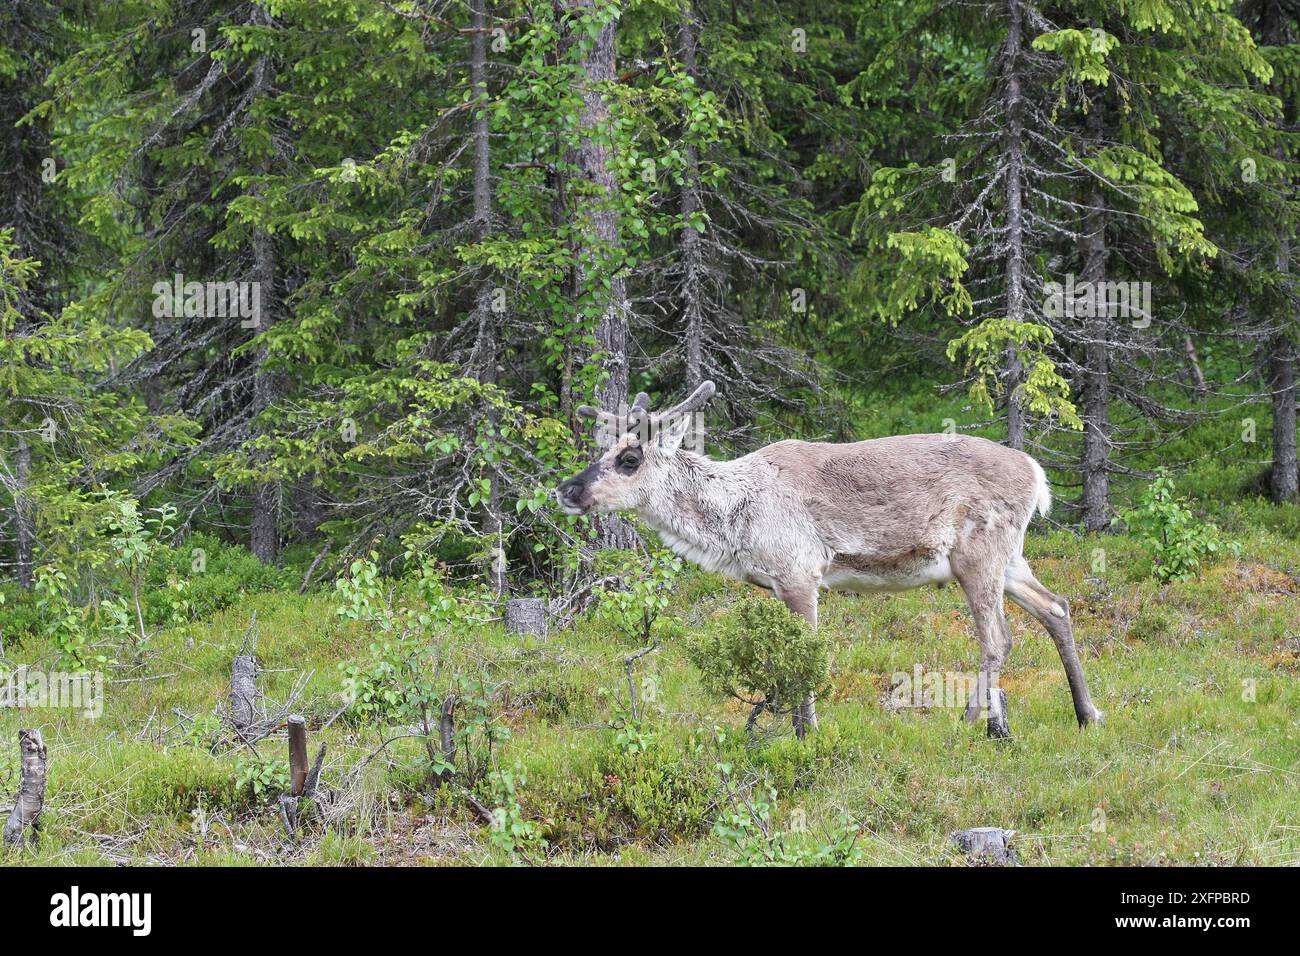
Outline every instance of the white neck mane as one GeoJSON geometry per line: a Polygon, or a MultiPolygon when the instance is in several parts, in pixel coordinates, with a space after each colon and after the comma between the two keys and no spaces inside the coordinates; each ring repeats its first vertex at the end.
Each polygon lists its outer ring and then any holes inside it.
{"type": "Polygon", "coordinates": [[[736,486],[744,483],[745,459],[719,463],[698,454],[678,451],[672,466],[664,469],[663,477],[648,490],[645,501],[636,512],[660,534],[666,545],[678,555],[708,570],[736,576],[744,576],[738,564],[739,543],[734,536],[737,501],[736,486]]]}

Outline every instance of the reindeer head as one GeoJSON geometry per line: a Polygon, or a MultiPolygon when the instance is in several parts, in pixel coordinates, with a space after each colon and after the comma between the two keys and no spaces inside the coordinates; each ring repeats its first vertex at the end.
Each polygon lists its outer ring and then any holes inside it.
{"type": "Polygon", "coordinates": [[[634,509],[644,503],[650,487],[670,469],[685,436],[691,429],[692,417],[715,393],[712,381],[705,381],[683,402],[661,413],[650,413],[647,394],[639,393],[628,410],[621,415],[584,405],[577,409],[577,414],[597,420],[601,453],[584,471],[560,484],[556,490],[557,501],[565,512],[573,515],[634,509]]]}

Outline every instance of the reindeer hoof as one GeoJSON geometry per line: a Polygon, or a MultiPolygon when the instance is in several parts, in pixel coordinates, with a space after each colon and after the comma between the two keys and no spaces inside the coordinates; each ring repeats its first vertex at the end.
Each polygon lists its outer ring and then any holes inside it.
{"type": "Polygon", "coordinates": [[[1087,728],[1090,724],[1104,725],[1105,722],[1104,713],[1094,706],[1092,710],[1091,716],[1087,715],[1078,716],[1078,722],[1081,729],[1087,728]]]}
{"type": "Polygon", "coordinates": [[[1007,700],[1005,691],[996,687],[990,694],[990,705],[987,727],[987,736],[991,739],[1008,739],[1011,735],[1007,715],[1007,700]]]}
{"type": "Polygon", "coordinates": [[[794,707],[792,715],[794,729],[797,737],[802,740],[809,731],[815,731],[818,727],[818,721],[815,703],[811,696],[794,707]]]}

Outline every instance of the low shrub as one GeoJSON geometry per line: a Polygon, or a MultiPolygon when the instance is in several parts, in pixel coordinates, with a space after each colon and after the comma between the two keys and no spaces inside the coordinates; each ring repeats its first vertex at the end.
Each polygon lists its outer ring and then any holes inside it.
{"type": "Polygon", "coordinates": [[[298,584],[296,571],[264,564],[243,547],[226,543],[208,534],[196,533],[180,546],[166,549],[152,561],[147,573],[148,588],[144,596],[146,623],[155,626],[171,623],[179,617],[190,620],[206,617],[235,604],[248,594],[276,590],[296,590],[298,584]]]}
{"type": "Polygon", "coordinates": [[[1226,541],[1215,524],[1199,522],[1184,499],[1176,495],[1174,483],[1163,469],[1158,469],[1156,478],[1147,486],[1135,507],[1121,513],[1118,519],[1153,550],[1155,576],[1163,581],[1182,580],[1195,574],[1203,562],[1223,550],[1237,555],[1240,549],[1236,543],[1226,541]]]}
{"type": "Polygon", "coordinates": [[[700,671],[705,688],[716,695],[733,697],[752,705],[764,703],[772,710],[790,709],[808,695],[824,688],[828,673],[827,643],[780,603],[767,598],[750,597],[739,602],[716,627],[706,629],[687,643],[687,656],[700,671]]]}
{"type": "Polygon", "coordinates": [[[685,745],[666,735],[656,735],[643,750],[630,750],[615,745],[599,754],[593,785],[596,800],[628,823],[634,836],[661,841],[691,838],[708,830],[710,812],[719,795],[719,783],[712,759],[702,746],[685,745]]]}
{"type": "Polygon", "coordinates": [[[0,587],[0,632],[3,636],[6,649],[12,649],[39,635],[42,630],[42,613],[35,593],[23,588],[12,582],[1,582],[0,587]]]}

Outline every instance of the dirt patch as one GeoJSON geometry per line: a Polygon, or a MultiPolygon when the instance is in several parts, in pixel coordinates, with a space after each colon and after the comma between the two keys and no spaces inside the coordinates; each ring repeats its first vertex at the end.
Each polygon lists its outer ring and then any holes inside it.
{"type": "Polygon", "coordinates": [[[411,817],[390,814],[387,818],[388,827],[383,833],[373,832],[367,840],[376,850],[375,864],[389,866],[407,866],[426,865],[432,862],[450,862],[463,853],[474,848],[474,844],[468,837],[464,827],[449,819],[438,815],[423,815],[411,817]]]}
{"type": "Polygon", "coordinates": [[[1294,576],[1263,565],[1238,563],[1232,568],[1231,579],[1242,589],[1258,594],[1277,595],[1300,593],[1300,581],[1294,576]]]}
{"type": "Polygon", "coordinates": [[[888,678],[884,675],[877,675],[855,670],[831,675],[829,697],[836,701],[868,699],[878,694],[881,686],[888,691],[888,678]]]}
{"type": "Polygon", "coordinates": [[[999,686],[1009,694],[1018,695],[1044,684],[1061,684],[1064,680],[1064,673],[1061,669],[1039,668],[1026,668],[1000,674],[999,686]]]}
{"type": "Polygon", "coordinates": [[[1266,666],[1273,670],[1280,671],[1290,674],[1300,674],[1300,650],[1293,646],[1298,639],[1291,639],[1276,645],[1272,653],[1264,656],[1263,661],[1266,666]]]}

